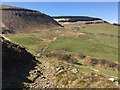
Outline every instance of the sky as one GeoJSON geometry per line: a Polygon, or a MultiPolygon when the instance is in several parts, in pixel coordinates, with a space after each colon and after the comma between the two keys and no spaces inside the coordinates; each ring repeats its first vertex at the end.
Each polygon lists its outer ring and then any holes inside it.
{"type": "Polygon", "coordinates": [[[118,21],[118,3],[116,2],[5,2],[2,4],[6,4],[15,6],[22,7],[30,9],[37,10],[43,13],[47,14],[51,16],[89,16],[93,17],[102,18],[104,20],[108,21],[112,23],[117,23],[118,21]]]}

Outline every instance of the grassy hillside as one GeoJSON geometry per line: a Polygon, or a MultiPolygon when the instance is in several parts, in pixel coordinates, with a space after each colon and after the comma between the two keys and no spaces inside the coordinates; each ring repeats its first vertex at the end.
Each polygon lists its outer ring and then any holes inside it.
{"type": "Polygon", "coordinates": [[[117,61],[118,59],[118,46],[117,41],[118,43],[117,37],[104,36],[100,35],[94,35],[90,36],[88,35],[84,35],[86,36],[77,37],[79,38],[67,37],[62,37],[54,42],[48,50],[53,51],[59,50],[63,50],[65,49],[69,52],[79,52],[85,55],[88,55],[96,57],[105,59],[110,60],[117,61]],[[111,44],[112,43],[114,44],[111,44]]]}
{"type": "MultiPolygon", "coordinates": [[[[27,34],[22,34],[24,33],[18,34],[12,34],[5,36],[9,39],[13,42],[14,42],[24,47],[30,52],[36,56],[40,56],[38,54],[43,51],[43,53],[44,53],[42,57],[36,57],[42,64],[39,66],[43,65],[44,68],[45,66],[45,70],[43,70],[43,73],[47,74],[47,76],[50,80],[54,82],[57,87],[62,88],[70,88],[81,87],[85,88],[92,87],[96,88],[97,87],[102,88],[100,87],[107,88],[116,87],[115,83],[107,81],[109,77],[112,77],[117,78],[118,76],[118,72],[117,70],[103,67],[87,65],[88,64],[83,63],[83,59],[80,58],[80,55],[76,55],[79,53],[82,55],[94,57],[101,60],[103,59],[104,60],[112,62],[118,62],[118,35],[118,30],[116,26],[113,26],[109,24],[94,24],[92,25],[86,25],[83,27],[77,28],[77,29],[73,27],[69,29],[69,26],[62,28],[55,28],[47,29],[40,31],[39,30],[34,32],[35,33],[27,34]],[[61,66],[63,70],[58,70],[61,66]],[[49,71],[51,72],[53,73],[49,73],[49,71]],[[82,34],[80,33],[83,32],[82,34]],[[48,54],[51,53],[53,54],[48,54]]],[[[40,78],[38,78],[35,82],[39,85],[40,78]]]]}
{"type": "MultiPolygon", "coordinates": [[[[14,34],[6,36],[13,41],[25,47],[29,50],[36,54],[43,48],[47,45],[51,44],[49,48],[48,47],[48,51],[55,51],[66,50],[68,52],[78,52],[84,54],[82,55],[87,55],[92,56],[98,58],[109,60],[111,60],[117,62],[118,58],[118,36],[117,38],[118,31],[117,27],[112,25],[106,24],[97,24],[99,25],[94,24],[92,25],[86,25],[85,28],[80,28],[76,33],[83,31],[84,32],[88,32],[84,35],[76,35],[72,36],[68,34],[70,33],[66,33],[66,29],[61,30],[62,33],[56,33],[56,31],[58,28],[50,30],[38,31],[32,34],[14,34]],[[51,43],[54,38],[54,37],[58,37],[52,44],[51,43]],[[62,36],[61,35],[61,34],[66,34],[62,36]],[[93,33],[94,34],[89,34],[89,33],[93,33]],[[99,34],[99,33],[103,33],[104,34],[99,34]],[[110,36],[113,35],[115,36],[110,36]]],[[[69,32],[73,33],[72,31],[69,32]]]]}
{"type": "Polygon", "coordinates": [[[110,24],[88,24],[90,25],[86,25],[84,28],[80,28],[80,31],[91,33],[99,34],[103,33],[109,35],[113,35],[117,36],[118,34],[118,27],[110,24]]]}
{"type": "Polygon", "coordinates": [[[63,36],[59,38],[59,39],[55,41],[57,42],[54,42],[48,50],[53,51],[58,50],[62,50],[66,49],[69,52],[79,52],[85,55],[88,55],[109,60],[116,61],[118,60],[118,36],[117,38],[118,32],[118,28],[115,26],[107,24],[97,24],[99,25],[94,24],[92,25],[86,25],[85,28],[79,28],[79,31],[77,32],[81,31],[79,32],[84,32],[87,34],[85,35],[81,35],[77,37],[75,36],[74,38],[69,36],[63,36]],[[111,36],[112,35],[114,36],[111,36]]]}
{"type": "Polygon", "coordinates": [[[12,34],[5,36],[8,38],[13,42],[14,42],[24,47],[30,51],[31,53],[35,55],[41,51],[41,49],[45,47],[45,46],[50,44],[52,39],[56,36],[52,31],[45,29],[47,30],[42,30],[38,31],[40,30],[33,32],[35,33],[27,34],[20,33],[18,34],[12,34]]]}
{"type": "Polygon", "coordinates": [[[12,35],[8,36],[10,40],[11,40],[16,43],[24,47],[30,51],[35,54],[36,52],[36,50],[42,49],[40,48],[44,46],[44,45],[43,41],[39,38],[35,37],[35,35],[19,34],[14,34],[16,35],[12,35]],[[40,44],[40,42],[41,42],[41,43],[40,44]]]}

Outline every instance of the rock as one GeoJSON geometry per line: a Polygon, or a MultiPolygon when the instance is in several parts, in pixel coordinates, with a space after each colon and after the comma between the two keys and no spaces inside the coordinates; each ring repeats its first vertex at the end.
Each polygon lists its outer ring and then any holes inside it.
{"type": "Polygon", "coordinates": [[[47,78],[43,76],[42,78],[45,79],[47,78]]]}
{"type": "Polygon", "coordinates": [[[57,75],[64,72],[65,71],[64,66],[60,66],[56,68],[56,74],[54,75],[57,75]]]}
{"type": "Polygon", "coordinates": [[[71,72],[76,74],[78,71],[76,68],[73,68],[71,71],[71,72]]]}
{"type": "Polygon", "coordinates": [[[93,71],[98,72],[100,70],[94,69],[92,69],[93,71]]]}
{"type": "Polygon", "coordinates": [[[115,78],[110,78],[107,80],[114,82],[116,81],[115,78]]]}
{"type": "Polygon", "coordinates": [[[60,66],[56,68],[56,72],[61,71],[59,70],[64,70],[64,66],[60,66]]]}
{"type": "Polygon", "coordinates": [[[58,75],[64,72],[66,70],[61,70],[57,72],[56,75],[58,75]]]}

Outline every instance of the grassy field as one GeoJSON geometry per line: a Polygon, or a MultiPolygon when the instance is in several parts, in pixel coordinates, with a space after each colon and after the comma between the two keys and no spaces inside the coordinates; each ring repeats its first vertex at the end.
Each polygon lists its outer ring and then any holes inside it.
{"type": "Polygon", "coordinates": [[[80,28],[79,30],[83,32],[86,32],[98,34],[103,33],[109,35],[113,35],[117,36],[118,34],[118,28],[119,27],[108,24],[89,24],[91,25],[86,25],[85,28],[80,28]]]}
{"type": "Polygon", "coordinates": [[[47,30],[43,31],[38,31],[34,33],[28,34],[18,33],[20,34],[15,34],[7,35],[6,37],[10,39],[11,41],[16,43],[22,46],[23,47],[24,47],[30,51],[31,53],[35,55],[39,52],[40,52],[41,49],[45,47],[45,45],[49,45],[51,41],[52,38],[53,40],[54,34],[53,33],[47,30]]]}
{"type": "Polygon", "coordinates": [[[14,42],[22,46],[23,47],[24,47],[32,53],[35,54],[37,50],[39,50],[42,46],[43,48],[43,44],[44,45],[42,40],[38,38],[37,39],[34,35],[20,34],[14,34],[16,35],[12,35],[6,36],[11,40],[13,41],[11,42],[14,42]],[[41,42],[43,43],[40,43],[41,42]]]}
{"type": "MultiPolygon", "coordinates": [[[[16,34],[8,35],[7,37],[12,40],[12,41],[17,43],[22,46],[25,47],[33,53],[35,54],[41,50],[45,45],[49,45],[50,44],[52,39],[55,37],[59,37],[53,44],[48,48],[48,51],[57,51],[64,50],[64,49],[68,51],[69,52],[77,52],[81,53],[85,55],[89,55],[94,57],[108,60],[117,61],[118,59],[118,37],[115,36],[118,34],[118,30],[117,27],[109,24],[94,24],[92,25],[86,25],[85,28],[80,28],[80,31],[89,32],[95,34],[90,34],[82,35],[78,37],[74,36],[75,37],[68,36],[61,36],[60,38],[59,36],[59,35],[55,33],[57,28],[55,29],[46,30],[36,31],[35,33],[29,34],[16,34]],[[98,33],[104,33],[107,35],[102,35],[98,33]],[[116,35],[114,36],[109,36],[111,35],[116,35]]],[[[64,32],[63,30],[62,32],[64,32]]]]}
{"type": "Polygon", "coordinates": [[[118,43],[117,37],[104,36],[100,35],[86,35],[88,36],[83,36],[76,38],[66,37],[62,37],[57,40],[56,39],[56,43],[55,41],[48,50],[53,51],[57,51],[66,49],[69,52],[78,52],[83,54],[84,55],[88,55],[99,58],[108,60],[117,61],[118,59],[118,46],[117,41],[118,43]]]}
{"type": "MultiPolygon", "coordinates": [[[[54,29],[46,30],[36,31],[35,33],[29,34],[16,34],[8,35],[7,37],[12,40],[12,41],[17,43],[22,46],[27,48],[28,50],[34,54],[38,53],[41,49],[45,47],[45,45],[49,45],[54,37],[59,37],[48,49],[48,51],[54,51],[67,50],[69,52],[78,52],[84,55],[87,55],[102,59],[110,60],[118,62],[118,37],[114,36],[109,36],[112,35],[116,35],[118,34],[118,30],[117,27],[109,24],[94,24],[92,25],[86,25],[85,28],[80,28],[80,31],[89,32],[87,33],[91,32],[95,34],[91,34],[81,35],[79,37],[73,36],[72,37],[68,35],[66,36],[61,36],[55,33],[57,29],[58,28],[54,29]],[[107,35],[102,35],[98,33],[104,33],[107,35]]],[[[62,32],[65,34],[63,30],[62,32]]]]}
{"type": "MultiPolygon", "coordinates": [[[[48,51],[63,51],[65,50],[70,53],[73,52],[82,53],[80,54],[87,55],[98,58],[108,60],[115,62],[119,61],[118,60],[118,37],[115,36],[113,37],[109,35],[117,35],[118,31],[117,32],[117,27],[115,26],[110,25],[106,24],[100,25],[102,24],[97,24],[99,25],[86,25],[85,28],[80,28],[80,31],[77,32],[79,32],[81,31],[93,33],[95,34],[91,34],[81,35],[78,37],[74,35],[74,36],[69,35],[65,36],[60,36],[60,35],[55,33],[56,31],[56,29],[45,30],[37,31],[31,34],[14,34],[6,36],[8,38],[14,42],[28,49],[31,53],[35,55],[43,48],[47,45],[52,44],[51,45],[48,49],[48,51]],[[52,41],[54,37],[60,37],[56,40],[51,44],[51,41],[52,41]],[[102,35],[98,33],[102,33],[101,32],[106,34],[108,35],[102,35]]],[[[88,72],[92,70],[88,67],[84,67],[84,66],[80,68],[88,72]]],[[[108,71],[102,70],[100,70],[104,73],[108,71]]],[[[60,34],[65,34],[64,31],[61,32],[64,32],[60,34]]],[[[115,75],[113,76],[116,76],[116,72],[115,75]]],[[[108,73],[110,72],[109,70],[108,73]]]]}

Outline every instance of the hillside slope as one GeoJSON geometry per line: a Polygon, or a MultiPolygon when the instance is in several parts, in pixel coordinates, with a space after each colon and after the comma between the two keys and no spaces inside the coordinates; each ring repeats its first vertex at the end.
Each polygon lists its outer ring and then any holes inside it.
{"type": "MultiPolygon", "coordinates": [[[[0,13],[2,13],[2,23],[4,23],[0,25],[4,25],[3,24],[5,25],[1,27],[7,26],[5,27],[9,28],[10,31],[8,31],[14,33],[19,32],[28,33],[33,31],[38,30],[45,28],[60,26],[60,24],[59,24],[54,20],[53,19],[53,18],[47,15],[35,10],[33,10],[22,8],[16,7],[5,5],[0,5],[1,9],[0,7],[0,13]]],[[[4,30],[6,30],[5,28],[4,30]]]]}
{"type": "Polygon", "coordinates": [[[37,66],[37,61],[33,55],[26,51],[26,49],[18,45],[14,44],[7,40],[3,39],[1,40],[2,44],[2,88],[7,90],[7,88],[24,88],[24,87],[23,83],[27,82],[26,83],[30,82],[28,83],[32,82],[27,78],[29,75],[30,70],[32,70],[36,67],[34,66],[37,66]]]}

